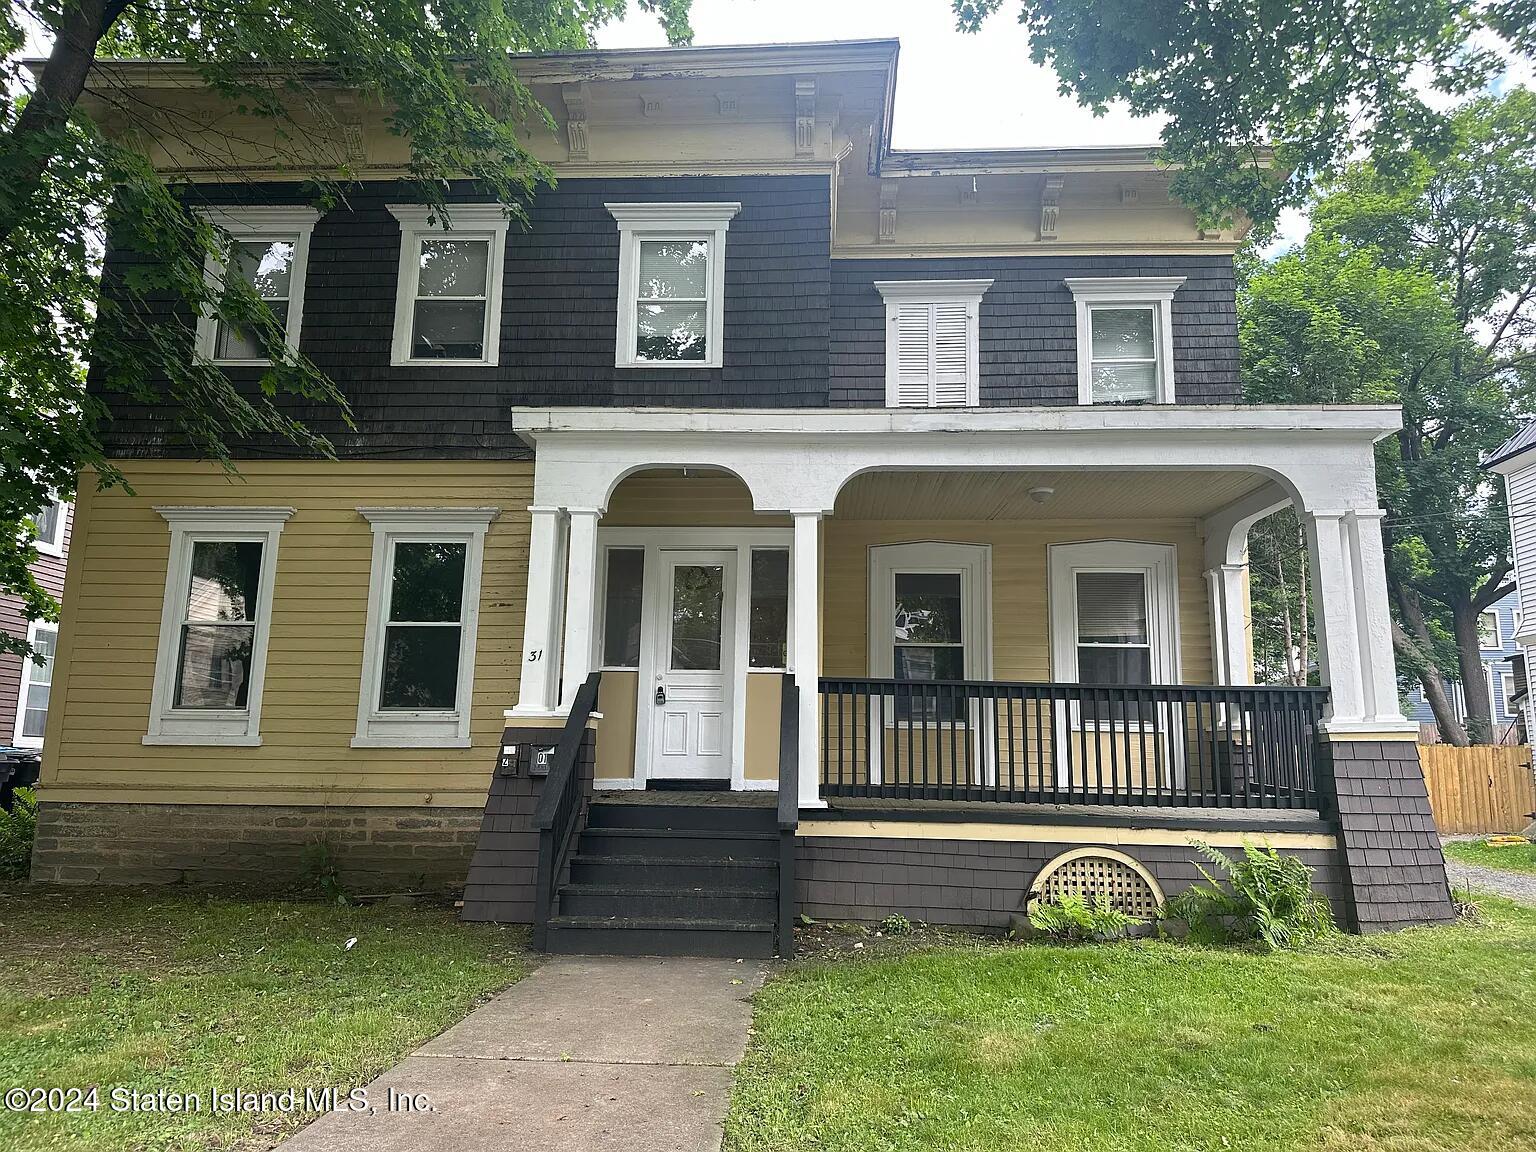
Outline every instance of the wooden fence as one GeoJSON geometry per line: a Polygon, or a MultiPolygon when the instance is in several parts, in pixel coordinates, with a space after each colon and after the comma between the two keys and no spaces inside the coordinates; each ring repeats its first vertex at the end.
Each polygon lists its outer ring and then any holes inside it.
{"type": "Polygon", "coordinates": [[[1532,770],[1531,747],[1524,745],[1458,747],[1440,744],[1419,746],[1420,759],[1437,828],[1443,834],[1475,834],[1518,833],[1531,823],[1536,809],[1536,777],[1532,770]]]}

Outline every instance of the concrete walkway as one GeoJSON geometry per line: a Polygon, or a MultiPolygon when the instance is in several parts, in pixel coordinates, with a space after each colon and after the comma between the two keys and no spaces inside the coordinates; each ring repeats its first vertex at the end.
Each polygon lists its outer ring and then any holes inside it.
{"type": "Polygon", "coordinates": [[[335,1112],[322,1117],[281,1145],[282,1152],[486,1152],[525,1148],[539,1152],[713,1152],[720,1149],[732,1068],[743,1056],[751,1014],[748,998],[760,987],[766,971],[760,963],[702,959],[561,957],[552,960],[388,1071],[368,1088],[370,1113],[335,1112]],[[425,1095],[432,1111],[389,1110],[391,1092],[425,1095]]]}

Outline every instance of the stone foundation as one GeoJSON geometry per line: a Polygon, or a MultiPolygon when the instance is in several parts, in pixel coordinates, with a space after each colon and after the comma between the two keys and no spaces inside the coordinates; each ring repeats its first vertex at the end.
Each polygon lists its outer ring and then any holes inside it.
{"type": "MultiPolygon", "coordinates": [[[[1063,852],[1095,843],[1090,833],[1080,840],[1053,842],[841,837],[800,838],[797,842],[797,911],[818,920],[876,922],[893,913],[930,924],[985,930],[1006,930],[1011,915],[1022,912],[1030,887],[1043,866],[1063,852]]],[[[1188,844],[1145,845],[1105,844],[1136,859],[1155,877],[1165,896],[1174,896],[1201,878],[1196,864],[1202,859],[1188,844]]],[[[1314,869],[1314,887],[1329,899],[1341,924],[1346,923],[1347,893],[1339,852],[1320,848],[1281,850],[1297,856],[1314,869]]],[[[1263,841],[1263,833],[1253,833],[1254,841],[1263,841]]]]}
{"type": "Polygon", "coordinates": [[[40,882],[96,884],[181,884],[282,892],[314,883],[317,863],[328,858],[338,868],[341,886],[356,894],[455,891],[462,887],[483,816],[479,809],[433,809],[416,807],[70,803],[48,803],[45,798],[40,804],[31,878],[40,882]]]}
{"type": "Polygon", "coordinates": [[[1416,743],[1409,741],[1334,741],[1323,749],[1331,756],[1339,830],[1347,883],[1351,894],[1352,926],[1361,933],[1392,930],[1421,924],[1444,923],[1455,918],[1439,839],[1431,811],[1416,743]]]}

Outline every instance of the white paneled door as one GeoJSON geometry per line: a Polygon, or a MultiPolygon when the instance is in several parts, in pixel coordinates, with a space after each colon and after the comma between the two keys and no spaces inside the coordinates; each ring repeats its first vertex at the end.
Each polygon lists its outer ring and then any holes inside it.
{"type": "Polygon", "coordinates": [[[662,551],[661,618],[653,632],[659,646],[654,663],[651,777],[664,779],[730,779],[732,752],[732,691],[735,651],[736,551],[689,551],[662,551]]]}

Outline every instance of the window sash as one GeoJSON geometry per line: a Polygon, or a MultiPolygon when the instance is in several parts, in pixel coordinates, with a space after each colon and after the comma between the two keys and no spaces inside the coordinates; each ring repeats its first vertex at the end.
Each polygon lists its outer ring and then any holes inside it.
{"type": "MultiPolygon", "coordinates": [[[[303,272],[299,252],[304,239],[299,233],[262,233],[237,235],[220,271],[225,283],[231,274],[239,274],[236,254],[240,248],[263,246],[270,250],[272,245],[283,243],[291,244],[293,248],[289,266],[288,292],[283,295],[267,295],[254,280],[250,283],[265,304],[281,320],[286,337],[292,337],[292,308],[295,276],[303,272]]],[[[228,344],[247,343],[249,338],[220,317],[215,316],[211,358],[221,363],[268,363],[258,347],[252,356],[227,352],[228,344]]]]}
{"type": "Polygon", "coordinates": [[[374,713],[385,716],[398,716],[402,714],[427,714],[458,715],[466,703],[459,699],[459,676],[455,675],[455,698],[452,706],[445,708],[405,708],[384,705],[383,698],[386,685],[386,664],[390,650],[389,640],[392,631],[400,629],[444,628],[457,630],[460,635],[459,660],[460,666],[465,658],[462,640],[467,601],[471,584],[471,551],[468,541],[457,538],[446,539],[429,535],[412,535],[402,533],[390,535],[386,558],[387,574],[383,590],[380,626],[380,642],[376,653],[372,708],[374,713]],[[464,570],[460,585],[457,618],[450,620],[399,620],[392,618],[396,578],[398,569],[398,549],[400,544],[441,543],[462,545],[465,551],[464,570]]]}

